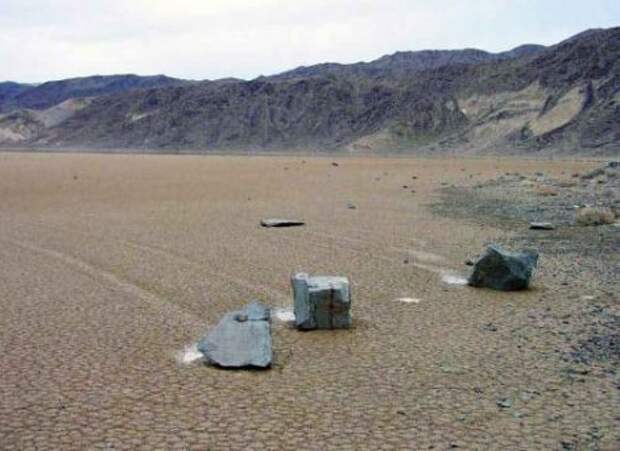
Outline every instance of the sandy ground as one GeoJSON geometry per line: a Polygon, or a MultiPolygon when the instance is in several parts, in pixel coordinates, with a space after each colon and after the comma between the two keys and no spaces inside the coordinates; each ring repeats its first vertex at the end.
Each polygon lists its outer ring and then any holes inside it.
{"type": "Polygon", "coordinates": [[[481,251],[486,242],[508,240],[515,233],[482,218],[472,221],[433,214],[428,205],[439,200],[444,185],[468,186],[507,172],[559,174],[593,168],[593,163],[574,161],[340,158],[334,167],[334,158],[27,154],[0,153],[0,449],[429,449],[618,449],[620,445],[620,403],[617,362],[577,362],[570,359],[573,317],[580,332],[592,325],[582,309],[612,308],[617,299],[607,280],[599,283],[596,271],[583,270],[569,286],[562,277],[565,257],[543,255],[532,289],[518,293],[502,293],[445,283],[465,274],[464,259],[481,251]],[[354,327],[347,331],[296,332],[286,321],[274,320],[275,366],[269,371],[227,371],[180,361],[181,353],[224,314],[256,297],[276,309],[291,307],[290,274],[298,271],[348,276],[352,282],[354,327]],[[262,229],[259,220],[269,216],[300,217],[308,222],[304,228],[262,229]]]}

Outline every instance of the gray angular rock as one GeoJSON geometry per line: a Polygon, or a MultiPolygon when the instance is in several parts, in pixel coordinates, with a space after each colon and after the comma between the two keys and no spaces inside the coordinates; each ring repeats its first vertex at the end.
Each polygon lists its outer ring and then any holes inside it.
{"type": "Polygon", "coordinates": [[[261,220],[261,226],[269,228],[286,227],[290,227],[301,226],[305,225],[305,222],[300,220],[285,219],[279,218],[267,218],[261,220]]]}
{"type": "Polygon", "coordinates": [[[475,287],[485,287],[503,291],[510,291],[526,289],[529,285],[529,282],[533,272],[537,265],[538,257],[538,252],[531,250],[526,250],[519,252],[512,252],[506,251],[495,245],[490,245],[475,263],[473,270],[468,280],[468,284],[475,287]]]}
{"type": "Polygon", "coordinates": [[[350,306],[351,304],[349,282],[347,278],[343,277],[318,276],[311,277],[304,273],[298,273],[293,276],[291,281],[293,290],[295,319],[296,327],[303,330],[318,329],[330,329],[349,328],[351,324],[350,306]]]}
{"type": "Polygon", "coordinates": [[[272,364],[272,348],[270,314],[270,309],[254,300],[242,310],[226,314],[214,329],[209,332],[207,336],[200,340],[198,344],[198,349],[205,357],[209,363],[225,368],[242,368],[246,367],[267,368],[272,364]]]}

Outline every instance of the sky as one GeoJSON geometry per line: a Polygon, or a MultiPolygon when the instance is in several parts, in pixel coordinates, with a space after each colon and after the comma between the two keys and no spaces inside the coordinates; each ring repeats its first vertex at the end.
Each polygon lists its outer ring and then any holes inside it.
{"type": "Polygon", "coordinates": [[[586,29],[620,26],[620,0],[285,0],[0,0],[0,79],[32,83],[94,74],[135,73],[143,75],[163,74],[187,79],[213,79],[232,77],[248,79],[276,73],[299,66],[327,62],[349,63],[372,60],[395,51],[476,47],[490,51],[503,51],[525,43],[553,44],[586,29]]]}

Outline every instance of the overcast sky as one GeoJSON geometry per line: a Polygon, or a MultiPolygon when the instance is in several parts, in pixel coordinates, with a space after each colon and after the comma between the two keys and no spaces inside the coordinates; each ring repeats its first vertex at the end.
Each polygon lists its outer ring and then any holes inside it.
{"type": "Polygon", "coordinates": [[[588,28],[620,26],[620,0],[253,0],[0,0],[0,79],[33,82],[87,75],[121,73],[160,74],[196,79],[213,79],[232,76],[246,79],[278,72],[298,66],[330,61],[347,63],[370,60],[400,50],[440,49],[474,47],[492,51],[502,51],[524,43],[552,44],[588,28]]]}

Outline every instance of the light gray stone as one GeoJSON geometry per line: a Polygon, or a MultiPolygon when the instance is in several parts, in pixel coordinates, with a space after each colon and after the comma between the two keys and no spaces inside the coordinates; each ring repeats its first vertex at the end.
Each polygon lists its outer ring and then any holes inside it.
{"type": "Polygon", "coordinates": [[[304,273],[297,273],[292,278],[292,283],[294,302],[295,321],[297,328],[306,330],[315,329],[330,329],[349,328],[351,324],[350,306],[351,304],[349,282],[347,278],[343,277],[317,276],[311,277],[304,273]]]}
{"type": "Polygon", "coordinates": [[[538,253],[532,250],[526,250],[519,252],[510,252],[502,249],[495,245],[490,245],[475,263],[472,273],[468,280],[469,285],[476,287],[485,287],[503,291],[509,291],[520,290],[528,288],[533,271],[537,267],[538,253]]]}
{"type": "Polygon", "coordinates": [[[270,317],[270,309],[257,302],[253,301],[242,310],[226,314],[214,329],[209,332],[207,336],[200,340],[198,344],[198,349],[205,357],[208,363],[226,368],[242,368],[246,367],[269,368],[272,362],[272,347],[270,317]]]}
{"type": "Polygon", "coordinates": [[[278,218],[267,218],[261,220],[261,226],[268,228],[287,227],[303,226],[305,223],[304,221],[298,220],[278,218]]]}

